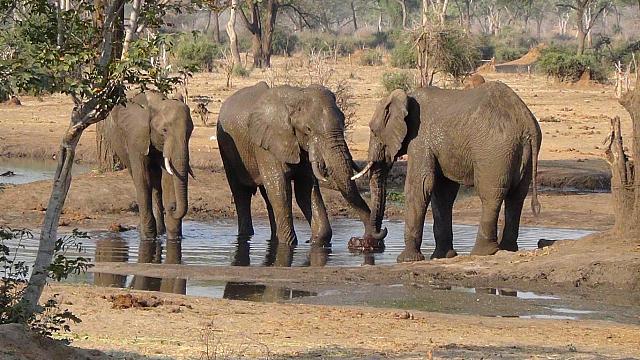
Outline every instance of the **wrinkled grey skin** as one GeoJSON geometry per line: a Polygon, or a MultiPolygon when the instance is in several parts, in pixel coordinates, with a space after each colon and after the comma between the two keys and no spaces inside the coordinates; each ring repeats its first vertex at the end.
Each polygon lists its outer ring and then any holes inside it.
{"type": "Polygon", "coordinates": [[[140,94],[129,100],[125,106],[116,106],[105,122],[106,138],[132,177],[135,186],[140,219],[140,233],[142,239],[152,239],[166,231],[168,239],[179,239],[182,235],[182,218],[186,215],[188,207],[188,177],[191,172],[189,164],[189,141],[193,128],[189,108],[181,101],[167,98],[161,94],[152,91],[140,94]],[[166,169],[167,159],[170,164],[172,175],[166,169]]]}
{"type": "Polygon", "coordinates": [[[370,224],[370,209],[359,193],[354,181],[350,179],[353,173],[353,161],[344,138],[344,116],[337,106],[334,95],[324,87],[314,86],[303,88],[284,86],[269,88],[266,83],[261,82],[256,85],[239,90],[224,102],[220,111],[217,127],[217,138],[222,159],[237,211],[239,236],[252,236],[251,197],[259,189],[266,203],[271,226],[272,239],[283,245],[292,246],[298,242],[293,228],[292,205],[292,180],[296,201],[312,229],[311,244],[318,246],[329,246],[332,234],[319,186],[319,179],[326,185],[339,191],[365,224],[365,237],[385,237],[386,229],[378,234],[370,224]]]}
{"type": "MultiPolygon", "coordinates": [[[[373,162],[370,180],[371,194],[372,222],[379,228],[384,214],[387,174],[397,157],[408,154],[407,176],[405,186],[405,249],[398,258],[399,262],[424,260],[421,247],[425,214],[430,201],[432,202],[436,248],[431,258],[454,257],[452,226],[452,207],[460,185],[474,186],[482,202],[482,214],[476,241],[472,254],[481,255],[495,254],[499,249],[516,251],[520,217],[526,195],[537,170],[537,157],[542,138],[538,122],[523,102],[510,88],[499,82],[490,82],[470,90],[444,90],[436,88],[421,88],[409,94],[398,89],[381,100],[370,123],[369,160],[373,162]],[[499,238],[497,232],[498,217],[503,200],[505,204],[505,222],[499,238]]],[[[534,181],[532,204],[534,214],[540,210],[534,181]]]]}

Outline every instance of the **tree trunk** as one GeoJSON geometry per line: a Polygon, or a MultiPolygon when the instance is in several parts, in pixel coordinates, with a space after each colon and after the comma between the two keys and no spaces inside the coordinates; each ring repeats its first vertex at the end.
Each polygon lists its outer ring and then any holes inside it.
{"type": "Polygon", "coordinates": [[[123,44],[122,57],[126,56],[130,43],[134,40],[136,35],[138,31],[138,21],[140,12],[142,5],[142,0],[133,0],[133,2],[129,20],[129,27],[127,28],[123,44]]]}
{"type": "Polygon", "coordinates": [[[606,158],[610,166],[612,174],[611,185],[612,197],[614,202],[615,224],[614,230],[620,235],[637,237],[640,231],[640,176],[636,177],[634,164],[636,159],[640,159],[640,86],[636,86],[635,91],[628,93],[619,101],[631,115],[633,127],[632,161],[628,158],[624,151],[623,142],[620,126],[619,116],[611,120],[611,130],[608,148],[606,152],[606,158]]]}
{"type": "Polygon", "coordinates": [[[396,2],[400,5],[401,9],[402,19],[402,27],[403,29],[407,29],[407,10],[405,0],[396,0],[396,2]]]}
{"type": "Polygon", "coordinates": [[[221,36],[219,22],[219,12],[215,11],[211,13],[211,15],[213,30],[213,39],[215,43],[220,44],[221,42],[221,36]]]}
{"type": "Polygon", "coordinates": [[[352,19],[354,28],[354,31],[357,31],[358,29],[357,17],[355,8],[354,1],[351,1],[350,4],[351,11],[352,15],[352,19]]]}
{"type": "Polygon", "coordinates": [[[233,0],[230,9],[230,16],[227,24],[226,29],[229,39],[229,44],[234,64],[234,66],[241,66],[242,64],[239,52],[237,39],[237,35],[235,29],[236,19],[236,15],[238,4],[238,0],[233,0]]]}

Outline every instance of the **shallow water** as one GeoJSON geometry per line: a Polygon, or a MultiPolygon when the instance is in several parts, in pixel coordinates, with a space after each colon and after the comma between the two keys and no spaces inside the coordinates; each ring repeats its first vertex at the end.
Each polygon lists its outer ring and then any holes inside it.
{"type": "MultiPolygon", "coordinates": [[[[132,230],[121,233],[101,232],[90,234],[91,238],[82,240],[86,252],[83,256],[89,257],[98,262],[130,262],[179,263],[193,265],[224,266],[234,265],[239,266],[352,266],[382,264],[393,264],[404,246],[403,239],[404,226],[402,221],[387,221],[383,224],[388,228],[388,235],[385,240],[386,248],[383,252],[374,254],[350,253],[346,246],[350,237],[361,234],[363,230],[362,224],[356,220],[344,219],[334,219],[332,223],[333,233],[332,246],[330,250],[311,248],[306,241],[310,236],[310,228],[306,222],[298,221],[295,225],[299,243],[292,253],[280,251],[269,242],[270,229],[268,221],[254,221],[255,235],[250,239],[238,239],[236,222],[233,218],[209,222],[185,221],[183,228],[184,239],[180,242],[154,241],[139,241],[138,230],[132,230]]],[[[523,227],[518,242],[521,249],[535,249],[539,239],[577,239],[593,232],[585,230],[523,227]]],[[[475,241],[477,227],[470,225],[454,225],[454,246],[460,255],[469,253],[475,241]]],[[[428,258],[435,246],[431,224],[425,224],[424,238],[422,248],[423,252],[428,258]]],[[[27,241],[22,252],[26,261],[35,258],[37,241],[27,241]]]]}
{"type": "MultiPolygon", "coordinates": [[[[0,174],[4,174],[11,171],[12,176],[0,176],[0,183],[11,184],[23,184],[37,181],[53,179],[57,166],[57,161],[53,160],[44,160],[25,158],[0,158],[0,174]]],[[[82,174],[91,170],[87,165],[74,164],[72,171],[73,174],[82,174]]]]}

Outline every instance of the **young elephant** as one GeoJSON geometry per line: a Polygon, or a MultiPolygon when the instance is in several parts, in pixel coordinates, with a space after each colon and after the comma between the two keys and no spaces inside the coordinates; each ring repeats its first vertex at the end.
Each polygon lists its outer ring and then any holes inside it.
{"type": "Polygon", "coordinates": [[[469,90],[444,90],[436,88],[421,88],[409,94],[397,89],[380,102],[370,123],[369,164],[366,169],[371,170],[372,218],[378,228],[383,218],[386,194],[385,181],[390,168],[399,156],[409,154],[405,187],[406,204],[405,215],[405,248],[398,258],[399,262],[424,260],[421,250],[424,220],[428,205],[432,199],[436,248],[431,258],[454,257],[452,226],[452,209],[460,184],[474,186],[482,202],[482,214],[476,241],[472,254],[481,255],[495,254],[499,249],[516,251],[520,217],[526,195],[533,178],[532,209],[537,214],[539,210],[535,180],[537,169],[537,158],[542,138],[538,122],[520,98],[507,86],[499,82],[490,82],[469,90]],[[499,239],[497,235],[498,217],[503,200],[505,204],[505,222],[499,239]]]}
{"type": "Polygon", "coordinates": [[[126,106],[117,105],[105,121],[106,139],[132,177],[135,186],[140,218],[140,233],[142,239],[152,239],[166,231],[168,239],[179,239],[182,235],[182,219],[186,214],[188,207],[188,176],[191,172],[189,164],[189,140],[193,129],[193,125],[189,109],[182,101],[167,98],[162,94],[154,92],[144,92],[127,101],[126,106]]]}
{"type": "Polygon", "coordinates": [[[277,239],[280,244],[292,245],[298,242],[293,228],[291,180],[293,181],[296,201],[312,229],[312,245],[329,246],[332,233],[320,191],[318,180],[341,192],[348,204],[354,208],[365,226],[365,238],[383,239],[386,234],[386,229],[376,233],[370,221],[370,209],[360,195],[352,176],[353,161],[344,138],[344,115],[337,106],[334,94],[324,87],[312,85],[306,88],[283,86],[271,88],[264,82],[239,90],[225,101],[221,108],[217,125],[217,138],[222,159],[237,211],[239,236],[252,236],[251,198],[258,188],[266,203],[271,226],[272,239],[277,239]]]}

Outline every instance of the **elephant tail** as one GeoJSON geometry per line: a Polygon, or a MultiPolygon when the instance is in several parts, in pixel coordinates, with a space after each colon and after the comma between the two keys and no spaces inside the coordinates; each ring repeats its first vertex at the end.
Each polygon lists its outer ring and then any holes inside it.
{"type": "Polygon", "coordinates": [[[529,141],[530,141],[531,152],[532,176],[532,193],[531,206],[534,216],[539,216],[541,209],[541,205],[538,199],[537,178],[538,163],[539,143],[538,139],[536,137],[532,137],[529,141]]]}

